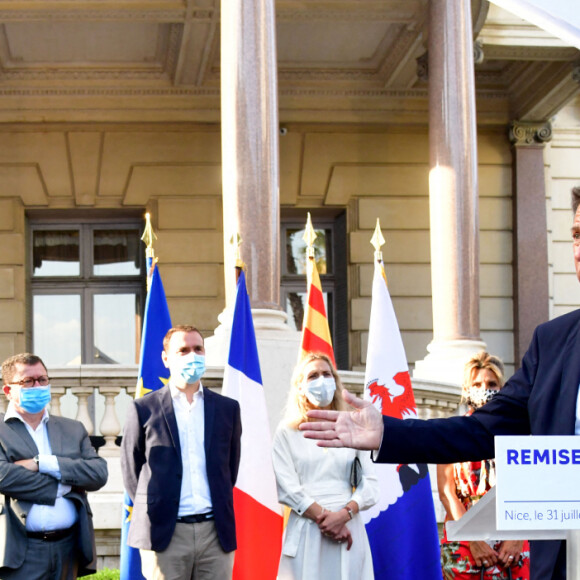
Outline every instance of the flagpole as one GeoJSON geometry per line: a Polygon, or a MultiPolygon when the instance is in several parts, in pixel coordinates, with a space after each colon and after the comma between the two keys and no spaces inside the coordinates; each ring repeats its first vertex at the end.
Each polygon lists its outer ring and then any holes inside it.
{"type": "Polygon", "coordinates": [[[383,257],[381,249],[381,246],[385,244],[385,240],[382,234],[380,224],[380,220],[381,219],[377,218],[376,226],[372,237],[370,241],[371,244],[375,249],[374,257],[376,261],[381,262],[383,261],[383,257]]]}
{"type": "Polygon", "coordinates": [[[307,259],[306,265],[307,283],[307,298],[304,307],[301,347],[299,353],[299,361],[307,352],[321,352],[328,355],[334,366],[336,366],[332,344],[332,340],[325,307],[324,296],[315,258],[314,241],[318,237],[312,225],[310,212],[308,213],[303,239],[307,247],[306,253],[307,259]]]}
{"type": "MultiPolygon", "coordinates": [[[[441,580],[440,552],[430,479],[426,465],[412,466],[385,464],[376,466],[381,490],[381,496],[378,503],[363,514],[372,555],[375,580],[405,580],[409,578],[420,578],[424,580],[441,580]],[[417,545],[422,545],[422,557],[418,560],[407,557],[417,545]]],[[[378,218],[370,243],[375,248],[371,308],[369,324],[365,376],[365,399],[380,408],[382,414],[400,418],[416,418],[417,412],[405,350],[387,284],[381,248],[385,243],[378,218]]]]}
{"type": "Polygon", "coordinates": [[[315,257],[314,242],[317,236],[312,224],[310,211],[307,214],[307,225],[306,223],[304,234],[302,239],[307,244],[306,254],[307,258],[313,261],[315,257]]]}
{"type": "Polygon", "coordinates": [[[147,274],[147,291],[149,292],[151,284],[153,269],[154,264],[157,262],[154,251],[153,244],[157,237],[151,225],[150,213],[145,213],[146,223],[145,228],[141,240],[146,244],[146,248],[145,252],[146,256],[147,274]]]}
{"type": "MultiPolygon", "coordinates": [[[[150,214],[147,212],[145,229],[141,240],[146,244],[147,282],[147,297],[144,311],[142,333],[141,337],[138,378],[135,393],[135,398],[139,398],[149,392],[164,387],[169,378],[169,371],[162,363],[160,353],[163,349],[163,338],[172,325],[166,298],[159,271],[155,267],[156,261],[153,244],[157,238],[151,225],[150,214]]],[[[128,546],[127,542],[133,505],[131,498],[125,490],[123,506],[123,516],[121,528],[120,563],[120,580],[146,580],[141,572],[141,561],[139,549],[128,546]]]]}
{"type": "Polygon", "coordinates": [[[240,247],[243,241],[238,231],[236,231],[232,236],[230,240],[230,244],[232,245],[234,254],[235,271],[236,281],[236,286],[238,281],[241,271],[245,269],[245,263],[241,259],[240,247]]]}

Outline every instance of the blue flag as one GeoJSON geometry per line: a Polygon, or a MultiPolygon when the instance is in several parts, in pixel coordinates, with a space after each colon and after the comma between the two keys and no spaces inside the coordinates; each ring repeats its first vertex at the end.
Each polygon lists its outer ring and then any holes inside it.
{"type": "MultiPolygon", "coordinates": [[[[146,302],[143,327],[138,378],[135,399],[165,386],[169,377],[169,370],[164,365],[161,357],[164,336],[171,327],[171,322],[163,285],[156,265],[148,258],[148,268],[153,267],[151,283],[146,302]]],[[[141,571],[141,563],[139,550],[128,546],[126,542],[130,523],[133,504],[126,491],[124,495],[123,516],[121,529],[120,580],[144,580],[141,571]]]]}

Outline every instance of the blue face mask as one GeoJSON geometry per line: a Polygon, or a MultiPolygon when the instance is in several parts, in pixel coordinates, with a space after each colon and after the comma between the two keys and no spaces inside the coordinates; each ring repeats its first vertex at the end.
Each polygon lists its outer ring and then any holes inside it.
{"type": "Polygon", "coordinates": [[[35,414],[41,412],[51,402],[51,397],[50,384],[44,387],[40,387],[21,388],[19,396],[19,407],[24,411],[31,414],[35,414]]]}
{"type": "Polygon", "coordinates": [[[188,384],[193,384],[200,380],[206,370],[205,363],[205,356],[194,353],[191,353],[183,357],[180,360],[181,365],[179,369],[179,374],[184,381],[188,384]]]}

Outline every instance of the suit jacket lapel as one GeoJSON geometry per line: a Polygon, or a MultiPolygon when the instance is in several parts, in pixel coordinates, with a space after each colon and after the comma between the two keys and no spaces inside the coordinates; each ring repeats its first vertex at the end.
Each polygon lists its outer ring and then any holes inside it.
{"type": "Polygon", "coordinates": [[[216,398],[215,394],[208,389],[204,388],[204,446],[206,454],[206,463],[210,457],[209,450],[213,431],[215,412],[215,404],[216,398]]]}
{"type": "Polygon", "coordinates": [[[181,453],[179,439],[179,435],[175,413],[171,396],[171,392],[168,386],[164,386],[160,396],[161,409],[164,416],[167,427],[174,446],[177,450],[180,455],[181,453]]]}
{"type": "MultiPolygon", "coordinates": [[[[6,424],[9,428],[15,432],[23,443],[29,448],[31,453],[31,457],[36,456],[39,452],[35,442],[29,433],[25,425],[21,420],[17,419],[10,419],[6,424]]],[[[2,417],[2,421],[4,420],[2,417]]]]}
{"type": "Polygon", "coordinates": [[[62,430],[57,423],[53,419],[49,418],[47,425],[47,429],[48,437],[50,444],[52,454],[57,455],[63,455],[63,443],[62,430]]]}
{"type": "Polygon", "coordinates": [[[564,435],[574,434],[575,426],[577,403],[580,381],[580,321],[573,328],[570,333],[564,349],[563,360],[563,366],[561,388],[561,395],[559,399],[559,419],[557,423],[559,427],[558,431],[564,435]]]}

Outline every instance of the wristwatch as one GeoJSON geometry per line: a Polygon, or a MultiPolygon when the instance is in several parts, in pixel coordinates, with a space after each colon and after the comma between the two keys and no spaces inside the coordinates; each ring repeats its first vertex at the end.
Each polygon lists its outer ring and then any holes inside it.
{"type": "Polygon", "coordinates": [[[349,506],[345,506],[344,508],[347,512],[350,520],[354,519],[353,518],[353,511],[349,506]]]}
{"type": "Polygon", "coordinates": [[[33,460],[36,464],[38,467],[39,463],[39,455],[35,455],[37,456],[34,456],[33,460]]]}

